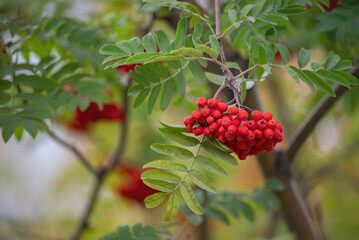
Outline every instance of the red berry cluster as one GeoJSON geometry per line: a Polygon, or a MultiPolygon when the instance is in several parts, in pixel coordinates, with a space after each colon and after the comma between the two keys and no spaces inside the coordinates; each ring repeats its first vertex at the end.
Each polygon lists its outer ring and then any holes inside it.
{"type": "Polygon", "coordinates": [[[276,144],[282,141],[283,137],[282,133],[283,129],[276,119],[272,119],[272,113],[269,112],[263,113],[257,110],[253,111],[251,114],[253,120],[248,120],[248,112],[244,110],[240,110],[235,106],[228,107],[228,105],[221,100],[213,99],[208,100],[203,97],[197,99],[197,104],[199,109],[194,111],[191,116],[187,117],[184,122],[189,132],[193,133],[197,136],[202,134],[207,137],[215,136],[218,140],[218,141],[227,146],[238,155],[239,159],[244,160],[249,155],[256,155],[264,151],[271,152],[276,144]]]}
{"type": "Polygon", "coordinates": [[[134,200],[134,201],[143,205],[144,203],[144,199],[150,195],[159,192],[151,188],[144,184],[141,178],[141,174],[144,172],[140,166],[122,164],[118,166],[118,171],[122,176],[120,180],[117,185],[115,190],[118,195],[125,198],[134,200]]]}

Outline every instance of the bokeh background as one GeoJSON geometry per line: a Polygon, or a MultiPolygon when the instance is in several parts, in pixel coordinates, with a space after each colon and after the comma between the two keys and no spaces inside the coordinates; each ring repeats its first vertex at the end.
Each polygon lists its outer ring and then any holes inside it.
{"type": "MultiPolygon", "coordinates": [[[[76,160],[72,154],[45,134],[41,134],[34,140],[25,132],[20,141],[14,137],[6,144],[0,139],[0,239],[67,239],[74,228],[84,207],[94,179],[76,160]]],[[[311,213],[327,239],[358,239],[359,206],[359,114],[358,110],[359,88],[354,86],[333,108],[320,123],[300,151],[295,163],[294,172],[304,194],[311,213]]],[[[149,144],[168,141],[158,133],[159,120],[176,124],[182,124],[183,119],[195,109],[194,102],[198,96],[210,97],[216,88],[208,82],[200,83],[188,75],[187,98],[173,97],[170,108],[163,112],[156,106],[152,116],[147,116],[145,106],[130,110],[129,131],[126,148],[122,161],[123,165],[110,174],[102,188],[100,198],[90,219],[90,226],[82,239],[97,239],[120,225],[139,223],[160,226],[164,224],[162,218],[166,206],[148,210],[128,187],[135,183],[143,164],[158,159],[158,155],[149,149],[149,144]]],[[[164,10],[155,14],[139,11],[141,1],[119,0],[96,1],[92,0],[56,1],[35,0],[31,1],[1,0],[0,5],[0,20],[20,17],[24,21],[32,21],[39,16],[65,16],[104,31],[107,36],[115,41],[132,38],[149,21],[153,21],[150,30],[162,29],[170,36],[174,36],[174,32],[168,20],[170,13],[164,10]]],[[[285,128],[284,135],[290,135],[307,115],[323,94],[319,92],[315,95],[302,83],[298,85],[283,71],[275,70],[270,78],[258,86],[265,109],[272,112],[285,128]]],[[[118,121],[116,117],[89,122],[86,129],[79,129],[71,125],[76,113],[60,113],[49,124],[59,135],[76,146],[98,167],[107,160],[115,142],[118,121]]],[[[334,33],[314,31],[315,18],[319,13],[315,11],[307,14],[292,17],[282,41],[292,52],[290,65],[296,65],[298,50],[302,47],[313,49],[314,53],[311,61],[324,61],[331,48],[343,58],[357,62],[358,43],[351,40],[345,48],[338,43],[334,33]]],[[[295,239],[288,231],[285,224],[274,210],[265,212],[254,205],[256,218],[254,222],[243,219],[237,220],[231,219],[231,226],[226,225],[214,219],[209,219],[207,224],[211,239],[266,239],[268,232],[274,232],[274,239],[295,239]]],[[[239,167],[224,166],[230,176],[216,178],[217,189],[251,193],[254,187],[263,186],[263,176],[255,159],[251,157],[240,162],[239,167]]],[[[109,70],[115,84],[120,83],[126,74],[120,71],[109,70]]],[[[192,225],[186,232],[195,240],[198,230],[192,225]]],[[[114,102],[121,94],[119,88],[113,87],[112,91],[114,102]]],[[[183,217],[177,216],[175,222],[183,222],[183,217]]],[[[288,138],[278,146],[285,148],[288,138]]],[[[32,61],[36,61],[36,56],[31,56],[32,61]]],[[[135,187],[136,191],[147,191],[135,187]]]]}

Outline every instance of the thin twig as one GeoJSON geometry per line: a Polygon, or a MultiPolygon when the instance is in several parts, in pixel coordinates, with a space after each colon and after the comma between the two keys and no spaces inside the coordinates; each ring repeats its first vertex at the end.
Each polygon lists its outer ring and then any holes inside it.
{"type": "Polygon", "coordinates": [[[220,93],[226,86],[225,82],[223,82],[221,86],[220,85],[220,89],[219,87],[215,94],[213,98],[216,99],[220,93]]]}
{"type": "Polygon", "coordinates": [[[255,69],[256,67],[257,69],[257,65],[255,65],[247,69],[241,73],[233,77],[233,79],[237,79],[243,76],[247,73],[255,69]]]}
{"type": "Polygon", "coordinates": [[[102,184],[105,178],[110,171],[119,163],[121,155],[124,149],[127,133],[127,129],[128,109],[129,101],[127,93],[129,86],[128,84],[123,91],[123,98],[124,112],[125,118],[122,124],[122,127],[119,128],[120,133],[119,134],[118,141],[115,148],[114,153],[113,153],[107,166],[99,169],[95,176],[95,183],[91,192],[90,197],[85,208],[78,225],[74,231],[70,239],[73,240],[78,240],[87,226],[88,220],[90,216],[97,201],[102,184]]]}
{"type": "Polygon", "coordinates": [[[74,154],[77,158],[85,167],[90,173],[95,174],[96,174],[96,172],[95,170],[90,163],[90,162],[76,147],[71,144],[67,142],[63,139],[53,132],[48,132],[48,133],[51,138],[66,148],[74,154]]]}
{"type": "Polygon", "coordinates": [[[219,61],[216,59],[204,57],[188,57],[190,58],[185,58],[185,60],[197,60],[199,59],[213,62],[221,66],[226,72],[229,76],[230,79],[234,78],[233,77],[233,75],[229,68],[223,63],[220,61],[219,61]]]}

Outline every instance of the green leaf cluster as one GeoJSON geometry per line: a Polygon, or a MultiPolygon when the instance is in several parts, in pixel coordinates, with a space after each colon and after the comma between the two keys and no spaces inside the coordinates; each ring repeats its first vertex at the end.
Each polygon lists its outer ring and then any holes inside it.
{"type": "Polygon", "coordinates": [[[140,223],[137,223],[130,227],[127,225],[122,226],[118,226],[115,233],[110,233],[105,235],[100,238],[100,240],[131,240],[135,239],[142,240],[160,240],[162,235],[170,235],[170,233],[167,228],[164,227],[156,228],[152,226],[148,225],[144,226],[140,223]]]}
{"type": "Polygon", "coordinates": [[[209,175],[214,174],[221,176],[227,176],[226,172],[218,162],[206,156],[199,154],[202,147],[212,156],[220,158],[230,164],[237,165],[237,161],[226,149],[222,147],[211,138],[204,142],[204,137],[201,141],[183,133],[186,132],[185,126],[179,126],[162,122],[161,123],[164,128],[160,128],[160,133],[174,141],[187,147],[197,147],[195,155],[187,149],[178,146],[167,144],[152,144],[151,149],[161,154],[180,159],[175,161],[165,160],[158,160],[145,164],[142,168],[150,168],[153,170],[148,170],[142,174],[141,178],[146,185],[161,192],[146,197],[145,203],[148,208],[153,208],[161,205],[168,197],[167,206],[167,211],[164,218],[166,222],[173,219],[179,210],[181,197],[189,209],[194,213],[198,215],[203,215],[203,210],[190,184],[192,184],[209,192],[216,192],[215,184],[210,180],[209,175]]]}

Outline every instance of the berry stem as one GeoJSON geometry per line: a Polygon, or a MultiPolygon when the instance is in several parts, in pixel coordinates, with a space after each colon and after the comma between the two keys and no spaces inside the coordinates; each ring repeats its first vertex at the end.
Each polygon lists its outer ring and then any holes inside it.
{"type": "Polygon", "coordinates": [[[244,105],[240,105],[241,108],[244,108],[250,110],[252,113],[254,110],[244,105]]]}
{"type": "Polygon", "coordinates": [[[233,79],[237,79],[243,76],[247,73],[253,70],[259,66],[255,65],[247,69],[241,73],[233,77],[233,79]]]}

